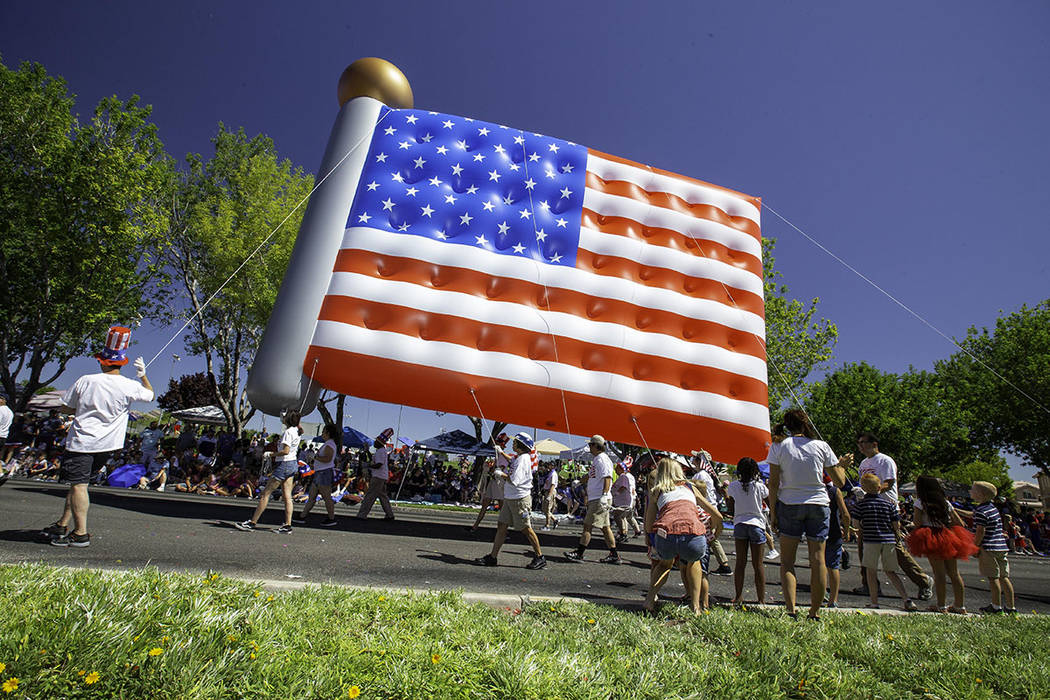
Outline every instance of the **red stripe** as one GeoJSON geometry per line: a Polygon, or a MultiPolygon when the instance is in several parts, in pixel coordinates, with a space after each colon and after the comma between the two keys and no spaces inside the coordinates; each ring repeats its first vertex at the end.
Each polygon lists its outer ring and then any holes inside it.
{"type": "Polygon", "coordinates": [[[522,304],[543,310],[561,312],[591,320],[614,323],[649,332],[661,333],[693,342],[701,342],[766,359],[765,349],[760,339],[750,332],[731,328],[711,321],[693,319],[671,312],[640,306],[619,300],[598,298],[571,290],[556,288],[545,289],[543,285],[512,278],[496,277],[475,270],[439,265],[410,258],[391,256],[354,249],[343,249],[338,254],[334,271],[356,273],[378,278],[412,283],[431,288],[464,293],[492,300],[522,304]]]}
{"type": "Polygon", "coordinates": [[[380,303],[342,296],[329,295],[325,298],[318,320],[336,321],[363,328],[397,333],[430,341],[445,342],[485,351],[507,353],[540,361],[555,362],[594,371],[609,372],[639,380],[658,382],[687,389],[717,393],[736,399],[763,404],[767,402],[768,393],[766,385],[759,380],[722,370],[587,342],[575,338],[557,337],[512,327],[478,322],[458,316],[424,312],[413,308],[380,303]]]}
{"type": "Polygon", "coordinates": [[[568,392],[563,392],[568,411],[567,425],[562,405],[562,392],[509,379],[492,379],[332,349],[310,346],[304,364],[304,373],[313,372],[314,380],[333,391],[368,399],[466,415],[476,415],[477,407],[471,393],[472,388],[487,418],[578,435],[602,434],[608,439],[635,445],[645,442],[650,448],[670,450],[687,454],[702,444],[719,461],[734,463],[746,455],[760,460],[766,456],[769,439],[768,431],[717,420],[568,392]],[[645,441],[639,435],[632,418],[636,419],[645,441]]]}
{"type": "Polygon", "coordinates": [[[698,237],[694,241],[694,237],[676,230],[643,225],[635,220],[625,217],[606,215],[584,208],[582,218],[582,225],[607,234],[618,235],[647,243],[674,249],[721,262],[749,272],[761,278],[763,274],[762,261],[751,254],[730,248],[724,244],[698,237]]]}

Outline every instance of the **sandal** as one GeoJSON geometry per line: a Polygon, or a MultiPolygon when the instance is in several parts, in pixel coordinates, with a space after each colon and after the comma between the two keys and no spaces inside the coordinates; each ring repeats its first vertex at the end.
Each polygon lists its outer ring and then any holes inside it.
{"type": "Polygon", "coordinates": [[[962,615],[967,615],[968,613],[965,607],[957,607],[953,605],[948,607],[947,610],[948,613],[962,615]]]}

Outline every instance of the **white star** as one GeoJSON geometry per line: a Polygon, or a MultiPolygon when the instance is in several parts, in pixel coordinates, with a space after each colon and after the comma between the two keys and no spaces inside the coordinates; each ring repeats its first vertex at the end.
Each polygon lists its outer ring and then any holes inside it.
{"type": "Polygon", "coordinates": [[[385,162],[388,156],[384,153],[381,153],[376,156],[376,161],[379,162],[385,162]]]}
{"type": "Polygon", "coordinates": [[[363,223],[367,223],[372,217],[366,213],[362,213],[359,217],[359,222],[363,223]]]}
{"type": "Polygon", "coordinates": [[[454,204],[457,198],[450,194],[445,196],[445,202],[450,204],[454,204]]]}
{"type": "Polygon", "coordinates": [[[406,190],[406,195],[410,196],[414,196],[418,193],[418,189],[414,187],[411,187],[406,190]]]}
{"type": "Polygon", "coordinates": [[[551,178],[549,179],[554,179],[556,176],[555,172],[552,170],[548,169],[545,173],[546,177],[551,178]]]}
{"type": "Polygon", "coordinates": [[[406,119],[406,122],[410,124],[415,124],[418,119],[419,118],[414,115],[408,115],[406,119]]]}
{"type": "Polygon", "coordinates": [[[521,244],[519,243],[514,246],[513,247],[514,252],[520,254],[525,253],[523,252],[527,249],[521,244]]]}
{"type": "Polygon", "coordinates": [[[506,221],[505,221],[498,225],[499,235],[503,235],[506,234],[510,227],[507,225],[506,221]]]}
{"type": "Polygon", "coordinates": [[[465,226],[469,226],[470,221],[474,218],[469,215],[469,213],[466,213],[460,216],[461,224],[465,226]]]}
{"type": "Polygon", "coordinates": [[[457,141],[455,145],[460,148],[464,150],[468,149],[467,148],[467,144],[464,139],[459,141],[457,141]]]}
{"type": "Polygon", "coordinates": [[[421,210],[422,215],[430,218],[434,210],[429,205],[424,206],[421,210]]]}
{"type": "Polygon", "coordinates": [[[415,167],[421,169],[425,163],[426,161],[421,157],[420,157],[413,161],[415,163],[415,167]]]}
{"type": "Polygon", "coordinates": [[[503,199],[504,204],[509,205],[513,203],[513,201],[510,195],[506,195],[503,199]]]}
{"type": "Polygon", "coordinates": [[[477,193],[479,187],[472,185],[466,190],[467,195],[468,194],[473,194],[477,193]]]}
{"type": "Polygon", "coordinates": [[[495,151],[496,152],[502,155],[505,155],[505,150],[503,146],[501,145],[496,145],[494,149],[495,151]]]}
{"type": "Polygon", "coordinates": [[[498,182],[499,181],[500,175],[497,170],[492,170],[494,171],[489,172],[489,180],[498,182]]]}
{"type": "Polygon", "coordinates": [[[529,156],[529,160],[533,162],[540,160],[540,155],[534,152],[535,153],[530,154],[529,156]]]}
{"type": "Polygon", "coordinates": [[[516,144],[520,145],[524,144],[524,139],[523,137],[519,135],[514,138],[515,145],[516,144]]]}
{"type": "Polygon", "coordinates": [[[556,254],[551,257],[551,262],[554,263],[559,263],[561,259],[562,256],[558,255],[560,254],[556,254]]]}
{"type": "Polygon", "coordinates": [[[531,212],[527,209],[522,209],[519,213],[521,218],[527,219],[531,217],[531,212]]]}
{"type": "Polygon", "coordinates": [[[392,127],[387,127],[383,132],[387,135],[393,135],[396,131],[396,129],[392,127]]]}
{"type": "Polygon", "coordinates": [[[451,129],[454,125],[454,124],[451,120],[447,120],[443,122],[443,127],[446,128],[451,129]]]}
{"type": "Polygon", "coordinates": [[[397,231],[402,232],[403,232],[407,231],[409,227],[409,223],[405,223],[403,224],[397,228],[397,231]]]}
{"type": "Polygon", "coordinates": [[[494,205],[490,202],[487,201],[482,204],[483,208],[487,211],[493,211],[494,209],[494,205]]]}
{"type": "Polygon", "coordinates": [[[463,170],[463,169],[460,164],[457,163],[452,169],[452,174],[455,175],[460,175],[463,170]]]}
{"type": "Polygon", "coordinates": [[[442,240],[446,240],[447,238],[446,234],[445,233],[441,231],[437,231],[435,235],[436,235],[436,237],[442,240]]]}
{"type": "Polygon", "coordinates": [[[387,200],[383,200],[383,209],[387,211],[392,211],[395,205],[390,198],[385,199],[387,200]]]}
{"type": "Polygon", "coordinates": [[[567,222],[568,221],[563,218],[559,218],[554,222],[556,223],[558,227],[564,228],[567,226],[567,222]]]}
{"type": "Polygon", "coordinates": [[[368,184],[367,187],[368,191],[375,191],[379,186],[378,182],[377,184],[374,180],[368,184]]]}
{"type": "Polygon", "coordinates": [[[567,187],[560,190],[561,194],[561,198],[570,198],[572,191],[567,187]]]}
{"type": "Polygon", "coordinates": [[[484,161],[485,157],[483,154],[478,153],[473,156],[473,161],[478,162],[484,161]]]}
{"type": "Polygon", "coordinates": [[[486,136],[491,132],[486,128],[480,128],[478,132],[480,136],[486,136]]]}
{"type": "Polygon", "coordinates": [[[442,155],[446,155],[448,151],[448,149],[444,146],[439,146],[436,150],[436,152],[442,155]]]}
{"type": "Polygon", "coordinates": [[[549,151],[557,153],[559,149],[557,145],[553,143],[549,145],[549,151]]]}
{"type": "Polygon", "coordinates": [[[544,241],[547,235],[544,230],[545,229],[539,229],[536,233],[537,240],[542,242],[543,241],[544,241]]]}
{"type": "Polygon", "coordinates": [[[550,206],[546,200],[542,200],[539,205],[542,209],[546,210],[550,210],[549,209],[550,206]]]}
{"type": "Polygon", "coordinates": [[[402,149],[407,150],[411,145],[408,140],[399,143],[399,149],[402,149]]]}
{"type": "Polygon", "coordinates": [[[427,182],[433,186],[439,186],[443,183],[442,182],[436,175],[427,182]]]}
{"type": "Polygon", "coordinates": [[[421,141],[425,143],[429,143],[433,138],[433,137],[429,132],[422,137],[421,136],[421,141]]]}
{"type": "Polygon", "coordinates": [[[392,175],[392,179],[397,182],[402,183],[403,183],[403,176],[398,172],[394,172],[392,175]]]}
{"type": "Polygon", "coordinates": [[[476,239],[476,243],[479,245],[485,245],[487,242],[483,235],[480,235],[475,237],[476,239]]]}
{"type": "Polygon", "coordinates": [[[528,190],[532,190],[535,186],[536,184],[535,182],[531,177],[524,182],[524,184],[528,190]]]}
{"type": "Polygon", "coordinates": [[[562,166],[561,170],[565,173],[570,173],[574,170],[572,165],[567,163],[566,165],[562,166]]]}
{"type": "Polygon", "coordinates": [[[475,120],[472,118],[463,118],[468,122],[472,122],[475,120]]]}
{"type": "Polygon", "coordinates": [[[510,169],[514,171],[518,171],[520,168],[519,164],[514,163],[510,163],[509,165],[510,169]]]}

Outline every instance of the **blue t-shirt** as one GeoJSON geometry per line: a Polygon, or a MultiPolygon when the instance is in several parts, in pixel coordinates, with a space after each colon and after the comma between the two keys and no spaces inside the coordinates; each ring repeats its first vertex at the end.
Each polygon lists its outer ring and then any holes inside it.
{"type": "Polygon", "coordinates": [[[1008,551],[1009,549],[1004,535],[1001,515],[996,507],[990,502],[986,502],[977,506],[974,510],[974,527],[984,526],[985,530],[984,536],[979,546],[988,551],[1008,551]]]}
{"type": "Polygon", "coordinates": [[[826,543],[826,548],[833,547],[840,545],[842,541],[842,535],[839,511],[837,497],[837,487],[833,484],[827,484],[826,488],[830,501],[830,512],[829,531],[826,543]]]}
{"type": "Polygon", "coordinates": [[[894,543],[896,538],[892,523],[900,520],[898,508],[876,494],[867,494],[857,505],[857,515],[862,525],[862,538],[865,543],[894,543]]]}

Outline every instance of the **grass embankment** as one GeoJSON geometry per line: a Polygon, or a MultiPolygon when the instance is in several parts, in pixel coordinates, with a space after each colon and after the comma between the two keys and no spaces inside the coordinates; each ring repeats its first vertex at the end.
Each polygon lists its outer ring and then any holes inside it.
{"type": "Polygon", "coordinates": [[[1045,671],[1045,640],[1050,637],[1050,618],[830,615],[817,624],[790,620],[782,614],[718,610],[697,619],[672,605],[654,619],[611,608],[579,604],[533,604],[522,610],[499,610],[463,603],[456,594],[407,596],[324,587],[271,595],[246,583],[217,576],[197,577],[148,571],[108,574],[27,565],[0,567],[0,680],[3,698],[349,698],[550,698],[807,697],[1037,698],[1050,696],[1050,676],[1045,671]]]}

